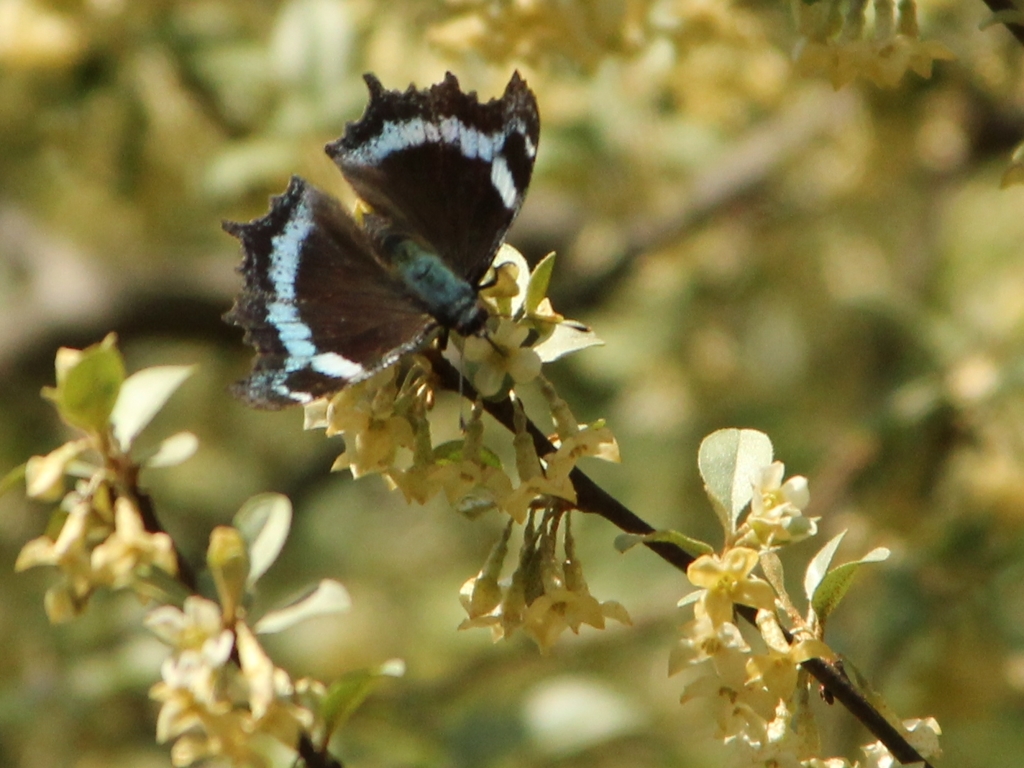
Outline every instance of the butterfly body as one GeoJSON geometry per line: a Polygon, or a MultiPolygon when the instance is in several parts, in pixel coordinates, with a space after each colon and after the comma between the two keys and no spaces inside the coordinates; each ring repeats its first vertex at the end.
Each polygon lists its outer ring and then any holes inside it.
{"type": "Polygon", "coordinates": [[[387,249],[396,272],[410,293],[422,302],[426,311],[444,327],[453,329],[465,336],[479,333],[487,319],[487,311],[479,301],[477,289],[452,271],[441,257],[425,248],[412,239],[402,239],[387,249]]]}
{"type": "Polygon", "coordinates": [[[225,223],[225,229],[243,243],[243,288],[226,320],[242,327],[257,356],[250,376],[236,386],[236,393],[255,407],[276,408],[306,402],[366,378],[397,361],[405,353],[422,347],[442,328],[469,335],[481,333],[488,315],[478,296],[481,281],[521,205],[530,177],[540,133],[535,96],[516,73],[501,98],[482,103],[463,91],[450,73],[443,82],[424,90],[387,91],[372,74],[366,76],[371,101],[361,119],[348,125],[343,136],[325,148],[368,209],[357,222],[335,199],[295,176],[265,216],[248,223],[225,223]]]}

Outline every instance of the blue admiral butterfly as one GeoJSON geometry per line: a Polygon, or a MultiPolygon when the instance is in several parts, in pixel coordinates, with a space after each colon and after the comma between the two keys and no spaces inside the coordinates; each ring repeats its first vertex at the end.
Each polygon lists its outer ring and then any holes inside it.
{"type": "Polygon", "coordinates": [[[516,72],[500,98],[481,104],[474,93],[463,93],[450,72],[442,82],[423,90],[389,91],[371,74],[364,75],[371,99],[361,119],[347,125],[344,135],[325,149],[369,209],[358,222],[334,198],[295,176],[264,217],[245,223],[225,222],[224,229],[242,242],[244,285],[226,320],[245,329],[245,340],[258,352],[249,377],[236,385],[234,392],[253,406],[274,409],[309,401],[365,379],[397,361],[402,354],[421,348],[442,328],[465,335],[480,334],[489,315],[478,296],[481,281],[522,204],[530,179],[539,139],[539,118],[535,96],[516,72]]]}

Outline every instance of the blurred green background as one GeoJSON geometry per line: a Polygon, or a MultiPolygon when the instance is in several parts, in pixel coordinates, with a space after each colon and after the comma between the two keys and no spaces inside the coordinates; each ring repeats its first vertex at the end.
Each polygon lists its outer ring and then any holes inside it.
{"type": "MultiPolygon", "coordinates": [[[[769,432],[790,473],[806,474],[823,535],[786,553],[795,585],[808,558],[828,537],[849,528],[841,558],[886,545],[895,556],[860,580],[830,626],[828,640],[870,678],[902,717],[935,715],[944,730],[946,766],[1017,766],[1024,748],[1024,189],[998,187],[1014,146],[1024,137],[1022,47],[1000,26],[978,30],[989,12],[980,0],[934,0],[919,9],[923,37],[939,40],[958,56],[926,80],[909,73],[893,91],[858,81],[841,89],[792,71],[790,55],[799,35],[787,4],[690,0],[289,0],[0,0],[0,473],[68,438],[38,390],[52,381],[53,353],[118,332],[131,369],[159,363],[198,363],[200,368],[147,433],[154,439],[187,427],[203,440],[196,458],[145,477],[162,520],[193,562],[200,562],[208,534],[253,493],[277,489],[293,498],[297,520],[283,557],[261,583],[267,605],[326,575],[344,581],[356,604],[348,616],[299,627],[268,642],[277,662],[293,673],[326,678],[399,655],[410,669],[362,708],[337,744],[347,766],[705,766],[723,759],[699,705],[678,706],[681,684],[664,676],[686,580],[647,551],[613,552],[614,529],[599,519],[577,519],[577,539],[594,595],[624,603],[636,625],[566,638],[545,658],[522,635],[494,647],[485,631],[459,633],[458,588],[478,570],[502,524],[496,515],[471,523],[440,504],[412,508],[377,479],[328,474],[341,443],[301,430],[301,412],[250,412],[225,392],[250,364],[239,331],[220,322],[238,287],[236,242],[220,231],[220,220],[259,216],[292,172],[353,201],[322,147],[365,107],[364,70],[394,89],[437,82],[448,68],[484,96],[498,95],[517,66],[538,95],[543,128],[534,182],[510,240],[533,261],[556,250],[555,309],[591,325],[608,344],[554,365],[549,373],[582,422],[605,416],[621,444],[623,464],[583,466],[649,523],[712,539],[717,533],[695,469],[699,439],[720,426],[749,426],[769,432]]],[[[20,546],[43,530],[50,509],[11,492],[0,502],[0,766],[167,766],[168,749],[152,742],[156,706],[146,697],[166,650],[139,625],[144,608],[128,595],[99,596],[82,620],[49,627],[41,600],[52,573],[11,571],[20,546]]],[[[822,708],[827,754],[848,753],[870,738],[840,707],[822,708]]]]}

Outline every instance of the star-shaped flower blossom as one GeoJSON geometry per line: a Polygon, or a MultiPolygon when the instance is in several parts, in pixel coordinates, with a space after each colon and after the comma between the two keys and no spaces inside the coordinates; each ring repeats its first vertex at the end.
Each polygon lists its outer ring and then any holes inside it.
{"type": "Polygon", "coordinates": [[[777,461],[764,468],[755,480],[750,513],[745,520],[746,532],[739,538],[738,543],[745,546],[770,547],[800,541],[817,533],[817,518],[806,518],[801,511],[808,505],[810,499],[807,480],[802,476],[794,476],[782,483],[785,468],[783,463],[777,461]]]}
{"type": "Polygon", "coordinates": [[[706,590],[700,599],[712,623],[716,625],[732,620],[733,605],[737,603],[767,610],[774,609],[775,594],[770,585],[750,573],[758,562],[758,554],[755,550],[743,547],[736,547],[729,550],[721,558],[717,555],[701,555],[687,568],[687,577],[693,584],[706,590]]]}
{"type": "Polygon", "coordinates": [[[690,701],[699,700],[707,707],[718,725],[718,736],[724,740],[741,738],[748,742],[764,743],[769,719],[773,716],[774,700],[764,689],[736,688],[725,685],[710,666],[707,673],[688,684],[679,701],[684,704],[690,701]]]}
{"type": "Polygon", "coordinates": [[[139,511],[129,499],[122,497],[115,502],[115,530],[107,539],[95,547],[91,554],[91,564],[98,581],[109,584],[115,588],[127,587],[133,582],[137,574],[155,566],[172,575],[177,574],[177,562],[172,539],[164,532],[150,533],[145,529],[139,511]]]}
{"type": "Polygon", "coordinates": [[[783,652],[770,647],[767,653],[751,656],[747,663],[747,671],[751,681],[761,685],[778,699],[788,700],[795,690],[798,682],[798,669],[800,664],[812,658],[834,658],[834,653],[823,641],[808,638],[793,643],[783,652]]]}
{"type": "Polygon", "coordinates": [[[297,742],[299,735],[312,727],[315,718],[312,712],[294,702],[295,688],[287,672],[275,666],[250,629],[242,622],[237,622],[235,629],[241,675],[248,687],[247,703],[256,729],[271,735],[283,744],[293,747],[297,742]]]}
{"type": "Polygon", "coordinates": [[[55,541],[44,534],[26,543],[19,554],[15,566],[17,572],[36,566],[56,566],[63,573],[61,581],[48,589],[45,600],[47,616],[53,624],[69,620],[78,614],[97,585],[93,569],[88,541],[91,533],[99,527],[105,531],[110,529],[98,522],[88,501],[82,500],[72,506],[55,541]]]}
{"type": "Polygon", "coordinates": [[[718,677],[731,687],[738,688],[746,681],[746,660],[750,649],[736,625],[730,622],[724,622],[715,627],[706,612],[700,609],[695,619],[682,627],[680,640],[669,655],[669,676],[673,675],[690,666],[712,659],[718,677]]]}
{"type": "Polygon", "coordinates": [[[541,358],[532,348],[522,346],[531,331],[526,325],[519,325],[507,318],[500,318],[498,328],[486,337],[471,336],[466,339],[463,353],[466,361],[477,364],[473,377],[473,384],[481,396],[488,397],[498,392],[507,376],[511,377],[516,384],[524,383],[535,378],[541,371],[541,358]]]}

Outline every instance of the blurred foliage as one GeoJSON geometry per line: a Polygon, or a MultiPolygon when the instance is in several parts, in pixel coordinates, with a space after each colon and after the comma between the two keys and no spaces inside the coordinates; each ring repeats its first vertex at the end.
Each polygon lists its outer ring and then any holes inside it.
{"type": "MultiPolygon", "coordinates": [[[[1024,749],[1024,598],[1024,398],[1024,191],[998,185],[1024,130],[1021,46],[974,0],[931,0],[917,8],[921,35],[955,53],[926,80],[911,72],[888,91],[860,79],[835,92],[825,76],[801,76],[790,63],[802,33],[785,4],[699,0],[391,0],[154,0],[0,0],[0,466],[5,470],[66,440],[38,391],[51,383],[55,348],[87,345],[117,330],[131,370],[154,364],[198,363],[198,371],[158,418],[164,433],[190,428],[202,441],[194,460],[144,479],[170,532],[198,562],[210,531],[256,491],[284,491],[297,506],[293,534],[265,588],[272,600],[327,575],[345,582],[354,600],[351,614],[270,644],[278,664],[327,678],[398,655],[408,660],[408,677],[376,694],[351,721],[339,751],[349,765],[706,765],[715,759],[706,716],[677,704],[678,686],[664,676],[683,577],[644,552],[614,555],[614,531],[599,520],[577,520],[577,545],[594,592],[627,606],[636,626],[573,638],[542,659],[525,639],[492,647],[485,634],[459,633],[458,587],[480,567],[502,523],[495,518],[473,525],[439,504],[412,508],[373,479],[357,483],[327,471],[339,447],[301,429],[300,413],[251,413],[225,393],[249,362],[238,333],[218,321],[237,287],[235,244],[219,230],[220,218],[253,218],[293,172],[352,200],[321,147],[361,113],[366,97],[360,73],[373,70],[388,87],[437,82],[447,68],[485,95],[498,94],[517,65],[539,97],[543,132],[533,186],[510,240],[534,262],[551,249],[560,254],[551,289],[556,309],[591,324],[608,343],[551,369],[561,394],[585,421],[606,416],[622,448],[622,467],[593,466],[596,478],[655,526],[707,537],[715,527],[696,473],[699,438],[724,425],[768,431],[791,471],[806,475],[824,538],[848,528],[843,553],[887,546],[894,558],[858,583],[830,624],[830,644],[850,657],[903,716],[937,716],[949,766],[1011,765],[1024,749]]],[[[164,651],[138,627],[142,608],[127,596],[105,596],[81,621],[51,629],[42,609],[47,573],[12,574],[16,553],[45,526],[45,509],[8,494],[0,500],[0,644],[0,764],[15,766],[166,766],[166,751],[152,742],[156,705],[145,698],[164,651]]],[[[827,749],[833,753],[867,740],[854,719],[836,711],[827,749]]]]}

